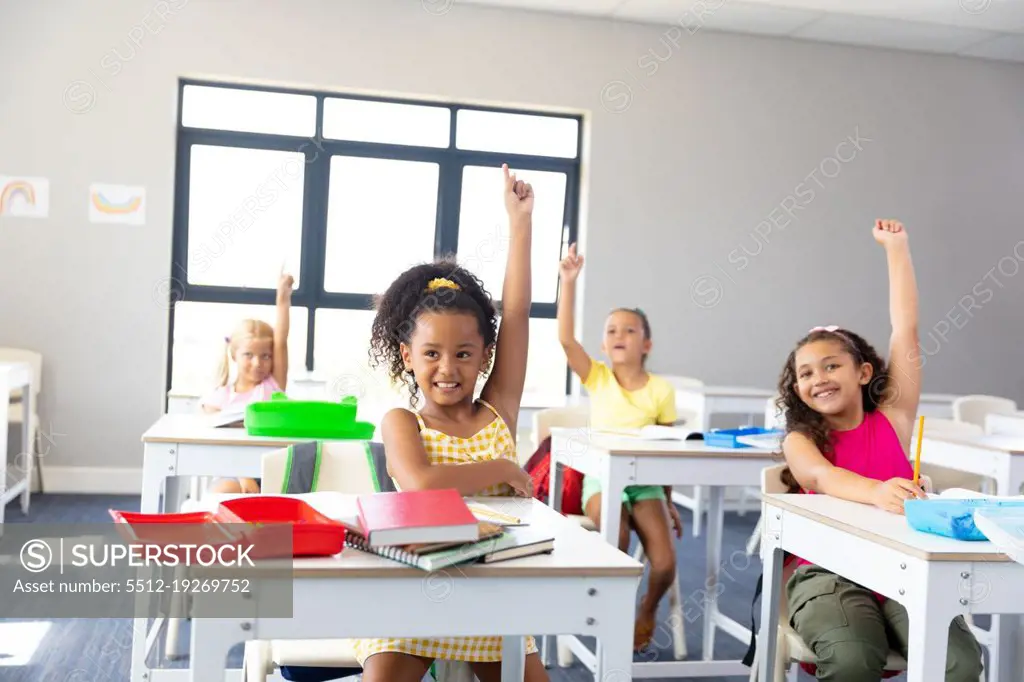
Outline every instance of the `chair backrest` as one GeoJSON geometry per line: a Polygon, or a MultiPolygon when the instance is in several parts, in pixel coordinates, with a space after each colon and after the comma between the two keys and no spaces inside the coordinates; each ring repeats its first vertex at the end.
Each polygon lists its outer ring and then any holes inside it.
{"type": "MultiPolygon", "coordinates": [[[[383,450],[380,444],[369,444],[363,441],[326,441],[318,444],[320,448],[319,464],[316,476],[315,490],[359,494],[376,493],[378,484],[378,473],[383,471],[383,450]]],[[[284,492],[285,480],[290,470],[293,447],[285,447],[266,453],[262,459],[261,474],[262,478],[261,491],[265,493],[279,494],[284,492]]]]}
{"type": "Polygon", "coordinates": [[[785,463],[766,467],[762,470],[761,479],[761,489],[764,494],[784,494],[788,492],[788,489],[781,479],[782,472],[787,466],[785,463]]]}
{"type": "MultiPolygon", "coordinates": [[[[949,419],[933,418],[926,418],[924,426],[925,435],[934,434],[939,435],[970,436],[983,435],[984,431],[983,427],[970,422],[961,421],[949,419]]],[[[917,431],[915,426],[913,438],[916,439],[917,431]]]]}
{"type": "Polygon", "coordinates": [[[968,395],[956,398],[952,404],[954,420],[974,424],[984,428],[986,416],[991,413],[1002,414],[1011,414],[1017,411],[1017,403],[1010,399],[995,396],[983,395],[968,395]]]}
{"type": "MultiPolygon", "coordinates": [[[[39,393],[41,389],[42,367],[42,355],[37,352],[25,349],[6,347],[0,347],[0,362],[24,362],[29,364],[32,370],[34,387],[33,388],[35,394],[39,393]]],[[[14,395],[20,395],[20,392],[16,390],[14,395]]]]}
{"type": "Polygon", "coordinates": [[[549,408],[537,411],[533,416],[533,438],[535,448],[548,437],[552,427],[579,428],[586,428],[589,424],[589,408],[585,406],[572,406],[568,407],[549,408]]]}
{"type": "Polygon", "coordinates": [[[776,403],[779,396],[777,393],[770,398],[766,402],[764,418],[764,426],[766,429],[785,428],[785,423],[782,412],[777,408],[776,403]]]}

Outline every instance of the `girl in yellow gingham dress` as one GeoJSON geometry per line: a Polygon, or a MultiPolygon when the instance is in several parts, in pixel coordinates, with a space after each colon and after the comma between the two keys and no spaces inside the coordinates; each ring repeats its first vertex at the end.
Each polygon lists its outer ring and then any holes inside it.
{"type": "MultiPolygon", "coordinates": [[[[490,404],[481,399],[480,403],[494,413],[495,417],[489,424],[469,438],[451,436],[427,427],[419,413],[415,414],[424,446],[432,465],[448,465],[487,461],[500,458],[517,462],[516,447],[507,424],[490,404]]],[[[360,663],[373,654],[383,652],[399,652],[426,658],[478,662],[500,662],[502,653],[502,637],[470,637],[439,639],[389,639],[355,640],[354,647],[357,659],[360,663]]],[[[511,496],[513,489],[505,482],[480,491],[479,496],[511,496]]],[[[538,651],[533,637],[527,637],[526,653],[530,654],[538,651]]]]}
{"type": "MultiPolygon", "coordinates": [[[[405,383],[414,409],[422,397],[426,404],[417,410],[397,408],[387,412],[379,427],[385,446],[388,472],[401,490],[454,489],[464,496],[532,496],[532,478],[518,465],[514,436],[526,375],[531,295],[530,271],[533,195],[531,186],[515,179],[504,165],[504,204],[509,217],[508,257],[502,294],[502,321],[498,331],[497,310],[480,279],[450,260],[421,264],[404,271],[378,299],[371,335],[371,364],[386,366],[392,381],[405,383]],[[489,375],[477,401],[476,384],[484,375],[489,375]]],[[[492,635],[434,639],[394,638],[355,640],[352,645],[363,670],[363,682],[419,682],[434,659],[469,662],[479,680],[499,679],[503,639],[492,635]]],[[[548,682],[534,639],[526,637],[525,682],[548,682]]],[[[481,604],[481,618],[493,617],[481,604]]],[[[403,624],[395,623],[396,634],[403,624]]]]}

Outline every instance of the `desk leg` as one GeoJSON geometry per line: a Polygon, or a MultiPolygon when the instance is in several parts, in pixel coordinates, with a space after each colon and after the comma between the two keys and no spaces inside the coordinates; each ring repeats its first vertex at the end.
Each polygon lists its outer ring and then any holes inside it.
{"type": "Polygon", "coordinates": [[[141,513],[159,513],[161,508],[160,500],[166,478],[175,475],[177,445],[168,443],[147,443],[144,447],[143,475],[140,508],[141,513]]]}
{"type": "Polygon", "coordinates": [[[909,636],[907,682],[933,682],[945,679],[945,674],[950,623],[959,612],[949,607],[956,604],[958,590],[949,588],[960,583],[960,571],[970,565],[951,563],[929,562],[919,583],[911,589],[904,604],[909,615],[909,636]]]}
{"type": "Polygon", "coordinates": [[[21,510],[24,515],[28,516],[30,505],[30,494],[33,483],[33,468],[35,453],[35,445],[32,426],[32,384],[30,383],[22,388],[22,403],[23,417],[21,445],[24,459],[24,465],[26,480],[26,486],[21,495],[21,510]]]}
{"type": "Polygon", "coordinates": [[[224,682],[227,669],[227,656],[234,645],[247,639],[241,636],[243,623],[248,622],[241,619],[221,619],[197,618],[192,621],[191,642],[191,653],[188,679],[192,682],[224,682]]]}
{"type": "Polygon", "coordinates": [[[521,636],[505,636],[503,640],[501,675],[501,682],[524,682],[525,670],[525,638],[521,636]]]}
{"type": "Polygon", "coordinates": [[[714,659],[714,644],[717,620],[717,598],[719,594],[719,575],[721,567],[721,558],[724,520],[724,488],[720,486],[710,486],[709,491],[708,530],[706,540],[706,566],[705,601],[703,617],[703,660],[709,661],[714,659]]]}
{"type": "MultiPolygon", "coordinates": [[[[635,461],[627,457],[615,457],[605,454],[603,466],[600,532],[605,540],[614,547],[618,547],[623,493],[627,484],[635,479],[635,461]]],[[[599,639],[595,648],[596,657],[599,661],[603,659],[605,642],[599,639]]],[[[628,619],[631,633],[635,619],[635,596],[634,598],[634,611],[628,619]]],[[[606,676],[599,675],[594,678],[599,682],[610,682],[606,676]]],[[[632,645],[632,634],[630,633],[627,644],[632,645]]],[[[619,668],[609,668],[609,674],[619,668]]],[[[631,662],[629,669],[631,676],[631,662]]]]}
{"type": "MultiPolygon", "coordinates": [[[[563,465],[556,453],[552,450],[549,473],[549,487],[548,504],[555,511],[561,513],[562,503],[562,489],[563,465]]],[[[542,664],[547,668],[554,666],[554,653],[557,646],[557,636],[545,635],[541,637],[540,647],[542,664]]]]}
{"type": "Polygon", "coordinates": [[[615,615],[608,614],[599,624],[595,634],[597,639],[596,656],[597,669],[593,678],[595,682],[631,682],[633,678],[634,657],[632,649],[636,592],[639,586],[639,578],[630,591],[624,589],[621,593],[618,589],[605,593],[606,604],[613,603],[612,611],[615,615]]]}
{"type": "MultiPolygon", "coordinates": [[[[778,644],[778,627],[780,602],[783,586],[782,581],[784,554],[781,548],[779,531],[766,524],[765,533],[762,539],[763,557],[763,589],[761,599],[762,612],[759,632],[757,638],[757,651],[756,664],[758,668],[758,681],[767,682],[775,679],[776,663],[778,644]]],[[[762,515],[779,512],[764,505],[762,515]]]]}

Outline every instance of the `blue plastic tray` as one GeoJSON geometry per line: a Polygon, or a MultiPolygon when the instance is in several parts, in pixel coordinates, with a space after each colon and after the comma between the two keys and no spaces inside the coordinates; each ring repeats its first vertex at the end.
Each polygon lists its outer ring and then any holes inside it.
{"type": "Polygon", "coordinates": [[[717,447],[732,448],[745,448],[750,446],[738,442],[737,438],[741,437],[777,433],[781,433],[780,431],[758,427],[748,427],[750,428],[730,429],[720,429],[704,432],[704,441],[706,445],[717,447]]]}
{"type": "Polygon", "coordinates": [[[1024,500],[974,499],[932,499],[924,500],[918,499],[905,501],[904,510],[908,524],[915,530],[966,541],[987,541],[988,539],[976,526],[974,520],[974,511],[980,509],[1005,508],[1024,508],[1024,500]]]}

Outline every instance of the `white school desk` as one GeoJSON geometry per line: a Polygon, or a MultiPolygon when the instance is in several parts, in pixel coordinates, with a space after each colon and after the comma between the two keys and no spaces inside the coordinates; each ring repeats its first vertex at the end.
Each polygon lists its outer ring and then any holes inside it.
{"type": "Polygon", "coordinates": [[[21,509],[24,514],[28,514],[30,501],[30,491],[32,483],[35,445],[31,439],[34,390],[34,379],[31,365],[23,362],[0,362],[0,386],[2,417],[0,417],[0,534],[4,518],[4,511],[7,504],[21,494],[21,509]],[[8,454],[7,450],[9,425],[8,421],[11,392],[21,388],[21,406],[23,411],[21,444],[23,451],[14,460],[14,472],[8,472],[8,454]]]}
{"type": "Polygon", "coordinates": [[[1024,410],[1009,414],[987,414],[985,422],[985,432],[991,435],[1018,436],[1024,439],[1024,410]]]}
{"type": "MultiPolygon", "coordinates": [[[[921,450],[922,462],[992,478],[996,481],[998,495],[1018,495],[1024,481],[1024,435],[961,435],[936,433],[929,436],[926,419],[924,439],[921,450]]],[[[910,452],[916,452],[916,425],[910,452]]]]}
{"type": "Polygon", "coordinates": [[[952,403],[960,396],[953,394],[927,393],[921,393],[919,400],[918,414],[929,417],[945,419],[953,419],[952,403]]]}
{"type": "Polygon", "coordinates": [[[748,416],[753,421],[765,414],[767,401],[776,394],[773,389],[765,389],[746,387],[708,386],[696,386],[692,387],[675,387],[677,409],[692,411],[699,415],[699,430],[705,430],[710,427],[712,414],[739,414],[748,416]]]}
{"type": "MultiPolygon", "coordinates": [[[[940,682],[944,679],[949,625],[954,616],[969,614],[1024,614],[1024,566],[1011,561],[989,542],[965,542],[912,530],[904,517],[869,506],[820,495],[767,495],[763,497],[764,590],[758,647],[759,680],[772,680],[778,629],[779,602],[782,592],[783,552],[789,552],[903,604],[908,610],[910,624],[907,681],[912,682],[940,682]]],[[[1021,669],[1001,666],[999,682],[1016,682],[1021,679],[1021,669]]],[[[997,679],[990,670],[988,680],[997,679]]]]}
{"type": "MultiPolygon", "coordinates": [[[[634,662],[633,677],[698,677],[747,675],[750,670],[739,661],[714,661],[713,657],[715,632],[717,628],[747,643],[751,634],[748,628],[717,611],[717,587],[722,567],[723,496],[726,486],[759,486],[762,469],[775,463],[770,450],[751,448],[734,449],[710,447],[699,441],[646,441],[634,438],[609,436],[585,429],[552,428],[551,469],[549,504],[556,510],[561,510],[561,488],[562,466],[568,466],[584,474],[601,477],[602,486],[601,536],[613,547],[618,545],[622,491],[629,485],[701,485],[710,488],[710,505],[708,511],[706,600],[703,606],[703,661],[634,662]]],[[[592,655],[576,641],[571,646],[579,659],[592,668],[592,655]]]]}
{"type": "MultiPolygon", "coordinates": [[[[473,635],[502,636],[510,664],[503,667],[502,681],[523,680],[524,635],[576,633],[595,637],[603,644],[600,681],[629,682],[635,601],[643,566],[535,499],[479,498],[491,508],[521,517],[525,523],[550,530],[556,540],[553,553],[485,565],[470,565],[429,573],[368,553],[346,548],[336,557],[265,563],[267,572],[285,570],[292,582],[293,608],[291,618],[206,618],[202,595],[193,596],[190,669],[186,670],[149,670],[145,679],[133,669],[132,682],[185,682],[219,682],[225,679],[225,659],[233,645],[250,640],[379,637],[443,637],[473,635]]],[[[355,511],[339,514],[335,501],[325,505],[310,501],[330,516],[351,516],[355,511]]],[[[341,506],[354,508],[355,496],[338,494],[341,506]]],[[[211,496],[199,504],[211,508],[224,496],[211,496]]],[[[137,638],[133,646],[139,655],[146,644],[137,638]]],[[[254,612],[259,612],[259,595],[255,596],[254,612]]],[[[258,579],[260,566],[251,574],[258,579]]]]}
{"type": "MultiPolygon", "coordinates": [[[[144,513],[155,513],[161,511],[159,502],[164,483],[168,477],[260,477],[262,454],[313,438],[286,438],[251,436],[242,428],[221,428],[208,426],[204,415],[186,414],[164,414],[142,436],[144,447],[143,478],[140,510],[144,513]]],[[[173,510],[175,502],[168,493],[164,511],[173,510]]]]}

